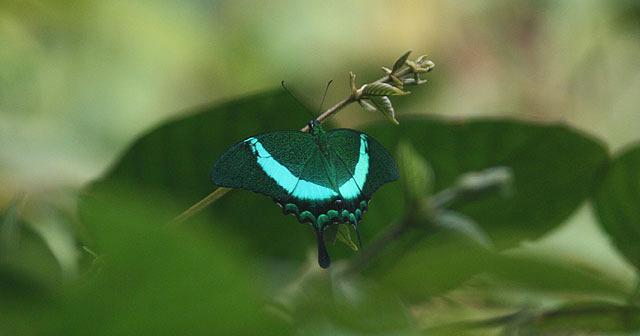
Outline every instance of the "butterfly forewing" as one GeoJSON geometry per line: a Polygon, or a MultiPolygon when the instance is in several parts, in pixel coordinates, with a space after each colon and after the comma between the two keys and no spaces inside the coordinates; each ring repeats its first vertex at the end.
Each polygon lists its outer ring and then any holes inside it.
{"type": "Polygon", "coordinates": [[[313,137],[309,134],[296,131],[277,131],[254,136],[246,139],[232,147],[217,160],[211,174],[214,183],[219,186],[233,188],[240,188],[264,194],[277,199],[286,199],[298,184],[298,180],[306,164],[312,156],[316,154],[314,147],[316,147],[313,137]]]}

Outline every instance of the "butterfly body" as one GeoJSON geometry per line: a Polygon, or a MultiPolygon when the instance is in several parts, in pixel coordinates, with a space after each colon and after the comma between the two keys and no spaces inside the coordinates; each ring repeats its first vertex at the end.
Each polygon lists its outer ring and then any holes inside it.
{"type": "Polygon", "coordinates": [[[212,173],[213,182],[218,186],[245,189],[272,197],[282,207],[284,214],[292,214],[302,223],[309,223],[314,227],[318,241],[320,265],[324,267],[329,265],[329,260],[321,234],[330,224],[349,223],[356,226],[368,208],[370,197],[382,185],[397,179],[398,175],[394,160],[381,145],[364,133],[348,129],[323,130],[317,121],[313,119],[310,123],[310,132],[292,131],[277,131],[250,137],[233,146],[216,161],[212,173]]]}

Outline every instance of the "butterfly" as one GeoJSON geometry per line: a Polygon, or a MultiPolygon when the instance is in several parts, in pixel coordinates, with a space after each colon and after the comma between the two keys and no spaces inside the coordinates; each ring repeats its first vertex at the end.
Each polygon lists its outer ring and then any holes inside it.
{"type": "Polygon", "coordinates": [[[398,171],[395,161],[383,146],[367,134],[351,129],[336,129],[324,131],[318,120],[314,119],[309,122],[309,133],[295,130],[270,132],[252,136],[234,145],[221,155],[214,164],[211,174],[214,184],[220,187],[244,189],[269,196],[282,208],[284,213],[294,215],[300,223],[310,223],[315,232],[318,249],[318,264],[325,269],[330,266],[330,258],[324,242],[323,233],[331,224],[349,223],[354,226],[359,237],[358,224],[367,210],[370,199],[374,192],[383,185],[398,179],[398,171]]]}

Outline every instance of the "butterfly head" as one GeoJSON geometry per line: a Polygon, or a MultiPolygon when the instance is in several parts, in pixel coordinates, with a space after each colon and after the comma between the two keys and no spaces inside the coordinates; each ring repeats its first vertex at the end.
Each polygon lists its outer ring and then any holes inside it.
{"type": "Polygon", "coordinates": [[[308,122],[309,132],[313,135],[318,135],[324,132],[319,121],[317,119],[313,119],[308,122]]]}

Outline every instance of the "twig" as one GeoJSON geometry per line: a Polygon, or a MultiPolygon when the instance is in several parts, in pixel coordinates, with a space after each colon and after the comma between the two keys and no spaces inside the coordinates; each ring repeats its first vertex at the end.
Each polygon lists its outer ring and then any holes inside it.
{"type": "MultiPolygon", "coordinates": [[[[353,94],[339,102],[316,118],[321,123],[331,116],[339,111],[343,108],[352,103],[356,101],[356,96],[353,94]]],[[[405,67],[397,72],[395,75],[398,77],[401,77],[410,73],[411,73],[411,69],[409,67],[405,67]]],[[[392,81],[390,76],[387,75],[373,82],[374,83],[383,83],[392,81]]],[[[301,129],[302,132],[306,132],[309,130],[309,126],[307,125],[301,129]]]]}
{"type": "MultiPolygon", "coordinates": [[[[331,116],[339,111],[351,103],[355,101],[355,97],[352,95],[342,100],[327,110],[316,118],[321,124],[323,122],[331,116]]],[[[304,132],[308,132],[309,130],[309,126],[307,125],[300,130],[300,131],[304,132]]]]}
{"type": "Polygon", "coordinates": [[[219,187],[209,194],[204,198],[198,202],[193,205],[174,219],[174,223],[181,223],[185,221],[193,216],[223,196],[228,192],[233,190],[229,188],[219,187]]]}

